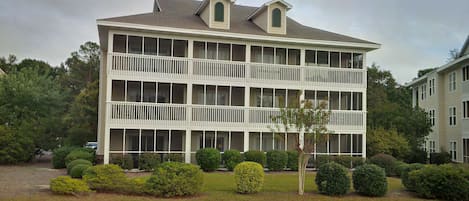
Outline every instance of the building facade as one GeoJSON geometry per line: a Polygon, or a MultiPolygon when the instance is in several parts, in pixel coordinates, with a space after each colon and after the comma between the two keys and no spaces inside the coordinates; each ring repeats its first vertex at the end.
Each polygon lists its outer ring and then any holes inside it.
{"type": "Polygon", "coordinates": [[[272,115],[280,114],[278,109],[308,99],[315,104],[325,100],[332,113],[329,127],[334,133],[326,143],[316,145],[319,154],[365,157],[366,131],[366,53],[379,48],[378,44],[305,26],[287,17],[285,13],[293,7],[283,0],[270,1],[259,7],[248,7],[234,4],[234,0],[206,0],[202,1],[180,0],[157,0],[154,5],[153,12],[135,15],[97,20],[102,54],[101,58],[98,139],[98,154],[103,156],[105,164],[115,155],[129,154],[136,158],[143,153],[156,153],[165,158],[178,155],[186,162],[195,162],[195,153],[198,149],[212,147],[222,151],[234,149],[244,152],[250,150],[294,150],[300,133],[273,134],[270,128],[272,115]]]}
{"type": "Polygon", "coordinates": [[[437,152],[443,150],[449,152],[453,161],[469,163],[469,46],[469,36],[456,59],[419,78],[412,81],[407,85],[412,87],[413,93],[413,106],[422,108],[428,113],[432,126],[432,131],[423,146],[428,153],[437,152]]]}

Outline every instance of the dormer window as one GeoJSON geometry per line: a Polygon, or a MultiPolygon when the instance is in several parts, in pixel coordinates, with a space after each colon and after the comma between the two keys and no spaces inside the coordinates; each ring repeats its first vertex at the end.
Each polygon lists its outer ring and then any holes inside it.
{"type": "Polygon", "coordinates": [[[221,2],[217,2],[215,5],[215,21],[218,22],[224,22],[224,4],[221,2]]]}
{"type": "Polygon", "coordinates": [[[281,25],[282,17],[281,19],[282,14],[280,9],[279,8],[275,8],[272,12],[272,27],[275,27],[280,28],[281,26],[281,25]]]}

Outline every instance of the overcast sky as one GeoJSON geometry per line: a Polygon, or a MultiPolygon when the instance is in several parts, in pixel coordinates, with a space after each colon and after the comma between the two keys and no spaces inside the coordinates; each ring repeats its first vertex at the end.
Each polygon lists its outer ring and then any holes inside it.
{"type": "MultiPolygon", "coordinates": [[[[382,44],[381,49],[368,53],[367,65],[375,62],[383,68],[391,71],[400,83],[405,83],[415,77],[418,69],[440,66],[446,62],[449,50],[455,48],[460,49],[469,33],[469,0],[387,0],[286,0],[294,6],[287,15],[305,25],[368,40],[382,44]]],[[[77,50],[80,45],[87,41],[98,41],[96,19],[141,13],[151,11],[153,6],[153,0],[0,0],[0,57],[7,56],[11,54],[17,55],[19,59],[32,58],[43,60],[55,66],[59,65],[69,56],[70,52],[77,50]]],[[[237,4],[258,6],[269,0],[236,0],[237,4]]]]}

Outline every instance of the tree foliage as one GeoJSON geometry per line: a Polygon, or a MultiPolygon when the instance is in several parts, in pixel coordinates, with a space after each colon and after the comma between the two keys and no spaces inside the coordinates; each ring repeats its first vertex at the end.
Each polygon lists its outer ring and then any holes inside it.
{"type": "Polygon", "coordinates": [[[380,153],[388,154],[400,159],[404,159],[410,151],[410,147],[408,142],[406,138],[398,133],[395,129],[391,130],[386,130],[383,128],[376,129],[371,129],[367,130],[367,156],[373,156],[380,153]]]}

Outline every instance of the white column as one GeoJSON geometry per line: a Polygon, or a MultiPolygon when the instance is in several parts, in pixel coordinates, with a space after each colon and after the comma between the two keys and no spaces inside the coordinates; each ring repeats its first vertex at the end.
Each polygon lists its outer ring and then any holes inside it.
{"type": "Polygon", "coordinates": [[[249,151],[249,131],[244,131],[244,149],[243,151],[245,152],[249,151]]]}
{"type": "MultiPolygon", "coordinates": [[[[109,104],[110,104],[112,87],[112,81],[109,74],[112,64],[112,57],[108,55],[106,65],[106,75],[108,76],[105,76],[106,80],[106,89],[105,93],[106,93],[105,99],[106,103],[105,116],[106,114],[105,121],[104,143],[104,152],[103,163],[105,164],[109,164],[110,156],[110,129],[109,125],[111,108],[109,104]]],[[[108,50],[113,51],[112,46],[113,48],[113,36],[112,32],[108,32],[108,50]]]]}
{"type": "Polygon", "coordinates": [[[364,84],[365,88],[362,92],[362,97],[363,119],[363,125],[362,130],[363,128],[362,143],[362,157],[365,158],[366,158],[366,138],[367,112],[367,99],[366,95],[367,81],[367,75],[366,58],[366,54],[364,51],[363,56],[363,68],[365,73],[363,80],[364,78],[364,84]]]}
{"type": "Polygon", "coordinates": [[[191,130],[189,127],[187,130],[186,128],[185,143],[185,161],[186,163],[190,163],[191,161],[191,130]]]}
{"type": "MultiPolygon", "coordinates": [[[[191,142],[192,132],[191,128],[192,114],[192,92],[193,88],[192,79],[190,79],[188,83],[187,84],[187,94],[186,99],[187,97],[186,104],[187,102],[186,113],[186,117],[187,125],[185,139],[185,162],[190,164],[191,160],[191,142]]],[[[190,59],[188,65],[188,71],[189,77],[192,78],[193,70],[193,42],[195,42],[191,39],[192,40],[188,40],[188,58],[190,59]]]]}

